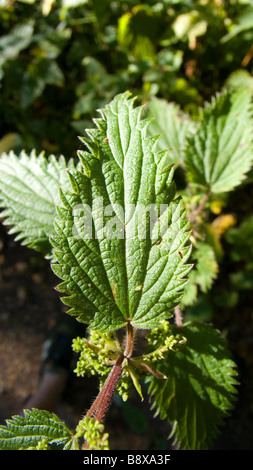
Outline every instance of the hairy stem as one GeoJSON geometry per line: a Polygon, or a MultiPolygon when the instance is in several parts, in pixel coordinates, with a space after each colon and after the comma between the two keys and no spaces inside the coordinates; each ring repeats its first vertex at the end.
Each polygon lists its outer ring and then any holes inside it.
{"type": "MultiPolygon", "coordinates": [[[[112,402],[115,391],[123,370],[122,365],[124,358],[130,358],[132,355],[134,344],[135,327],[134,329],[130,322],[128,322],[127,327],[124,353],[120,354],[117,359],[108,376],[100,392],[88,411],[85,417],[92,417],[97,420],[101,423],[103,423],[106,417],[109,408],[112,402]]],[[[83,446],[83,449],[88,449],[89,445],[86,441],[83,446]]]]}
{"type": "Polygon", "coordinates": [[[107,412],[111,404],[114,394],[117,385],[121,375],[122,371],[122,364],[124,356],[119,356],[111,370],[100,392],[87,413],[85,417],[93,417],[102,423],[104,421],[107,412]]]}
{"type": "MultiPolygon", "coordinates": [[[[87,413],[85,417],[92,417],[101,423],[104,421],[108,410],[112,402],[115,391],[122,372],[122,364],[124,357],[123,355],[119,356],[111,370],[100,392],[90,408],[87,413]]],[[[82,448],[84,450],[89,448],[89,444],[85,441],[82,448]]]]}

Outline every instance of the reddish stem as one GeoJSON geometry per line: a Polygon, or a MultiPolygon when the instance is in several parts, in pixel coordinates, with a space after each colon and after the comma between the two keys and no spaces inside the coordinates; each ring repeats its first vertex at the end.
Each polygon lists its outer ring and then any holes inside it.
{"type": "Polygon", "coordinates": [[[111,370],[100,392],[89,410],[86,415],[86,417],[93,417],[101,423],[103,422],[105,418],[112,401],[116,387],[120,378],[122,371],[122,364],[124,356],[119,356],[111,370]]]}
{"type": "Polygon", "coordinates": [[[175,319],[177,327],[182,328],[183,324],[182,321],[181,312],[178,304],[175,308],[175,319]]]}
{"type": "MultiPolygon", "coordinates": [[[[117,359],[108,376],[102,388],[97,397],[88,411],[85,417],[92,417],[101,423],[103,423],[106,417],[109,408],[112,402],[113,398],[117,385],[122,373],[122,365],[124,358],[130,358],[132,354],[133,350],[134,342],[134,336],[135,330],[129,321],[127,325],[127,330],[124,353],[120,355],[117,359]]],[[[83,449],[89,449],[89,444],[85,441],[83,449]]]]}
{"type": "Polygon", "coordinates": [[[132,356],[134,344],[134,338],[135,330],[129,321],[127,325],[127,331],[125,348],[124,353],[124,357],[130,358],[132,356]]]}

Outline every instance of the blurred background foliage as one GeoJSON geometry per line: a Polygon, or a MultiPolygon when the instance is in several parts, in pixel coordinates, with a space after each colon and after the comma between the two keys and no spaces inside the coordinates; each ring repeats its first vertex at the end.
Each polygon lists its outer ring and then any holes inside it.
{"type": "Polygon", "coordinates": [[[82,135],[85,128],[90,126],[97,108],[101,108],[118,93],[128,89],[144,102],[153,96],[162,97],[169,101],[176,101],[182,109],[194,115],[195,109],[224,87],[247,87],[253,90],[252,64],[253,45],[253,6],[251,0],[180,0],[146,1],[120,0],[116,1],[100,0],[0,0],[1,32],[0,44],[1,118],[0,151],[7,151],[11,148],[18,152],[22,147],[29,151],[34,148],[39,151],[44,150],[48,153],[63,154],[67,157],[76,156],[77,135],[82,135]]]}
{"type": "MultiPolygon", "coordinates": [[[[75,157],[78,146],[78,135],[83,135],[86,128],[90,126],[98,108],[102,107],[118,93],[128,90],[139,97],[139,102],[146,103],[153,97],[162,98],[168,102],[176,102],[178,109],[176,119],[181,119],[181,113],[188,113],[192,117],[197,116],[199,108],[215,94],[226,88],[231,89],[247,88],[253,93],[253,4],[251,0],[148,0],[144,1],[122,0],[115,1],[103,0],[0,0],[1,31],[0,44],[1,116],[0,153],[12,149],[17,153],[23,148],[28,152],[34,149],[57,155],[63,154],[66,158],[75,157]]],[[[211,318],[218,305],[219,310],[225,305],[236,309],[239,304],[250,301],[247,295],[253,290],[252,261],[252,240],[253,230],[252,205],[252,174],[245,184],[228,196],[223,195],[211,201],[209,219],[205,229],[215,248],[216,256],[201,245],[196,253],[196,267],[185,298],[188,315],[194,314],[207,319],[211,318]],[[219,232],[221,219],[224,224],[224,207],[232,221],[224,230],[224,236],[221,245],[219,232]],[[212,296],[211,283],[218,278],[220,284],[215,283],[216,295],[212,296]],[[197,299],[196,285],[200,294],[197,299]],[[222,259],[221,267],[216,263],[222,259]]],[[[179,172],[177,184],[181,185],[179,172]]]]}

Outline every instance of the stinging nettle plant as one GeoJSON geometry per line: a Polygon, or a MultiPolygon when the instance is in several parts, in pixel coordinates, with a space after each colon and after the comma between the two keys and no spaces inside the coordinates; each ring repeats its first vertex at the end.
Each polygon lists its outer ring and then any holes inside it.
{"type": "Polygon", "coordinates": [[[100,117],[94,120],[96,127],[87,131],[87,137],[81,139],[84,148],[78,152],[79,164],[34,153],[28,156],[24,151],[18,158],[13,152],[0,158],[0,199],[5,222],[23,243],[43,253],[49,258],[54,272],[62,281],[56,288],[65,295],[60,298],[69,308],[68,313],[88,326],[87,338],[75,338],[73,349],[80,354],[76,370],[79,376],[99,374],[100,388],[96,398],[73,432],[55,414],[36,409],[24,410],[24,415],[11,417],[0,429],[0,449],[109,449],[109,437],[103,427],[115,393],[128,400],[133,384],[142,399],[144,386],[155,414],[171,422],[174,442],[178,449],[206,449],[211,443],[224,419],[232,408],[236,394],[236,367],[230,356],[221,333],[210,325],[195,321],[183,322],[181,312],[198,296],[198,290],[204,292],[210,288],[217,274],[218,264],[216,253],[205,228],[203,213],[219,194],[229,192],[244,180],[253,160],[252,144],[251,95],[221,93],[202,109],[199,118],[193,121],[173,104],[154,99],[148,107],[148,116],[143,117],[143,108],[134,105],[135,100],[128,92],[116,96],[100,113],[100,117]],[[175,186],[174,173],[179,165],[186,171],[188,183],[181,196],[175,186]],[[139,355],[138,342],[140,338],[145,340],[146,347],[139,355]],[[138,211],[139,207],[153,210],[138,211]]]}

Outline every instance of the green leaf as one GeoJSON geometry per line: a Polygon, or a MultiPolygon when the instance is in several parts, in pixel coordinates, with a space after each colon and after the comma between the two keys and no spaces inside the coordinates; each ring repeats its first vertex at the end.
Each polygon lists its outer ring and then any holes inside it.
{"type": "Polygon", "coordinates": [[[183,149],[186,139],[186,135],[196,127],[196,124],[192,121],[188,115],[180,110],[179,106],[174,103],[169,103],[165,100],[156,98],[153,98],[148,105],[148,117],[153,119],[148,128],[149,135],[162,134],[158,142],[158,147],[160,150],[171,149],[169,156],[171,163],[182,163],[183,159],[183,149]]]}
{"type": "Polygon", "coordinates": [[[24,410],[24,416],[16,415],[6,421],[6,426],[0,426],[0,450],[15,450],[36,449],[41,444],[48,447],[57,446],[58,449],[68,449],[73,448],[74,445],[71,432],[61,420],[53,413],[46,411],[35,409],[30,410],[24,410]]]}
{"type": "Polygon", "coordinates": [[[144,60],[148,59],[152,60],[156,60],[156,53],[154,45],[159,34],[159,18],[148,5],[135,5],[130,12],[128,12],[119,18],[118,23],[118,32],[117,36],[119,45],[127,49],[129,53],[137,59],[144,60]]]}
{"type": "Polygon", "coordinates": [[[206,243],[199,243],[196,250],[195,257],[197,261],[197,275],[196,280],[201,289],[202,292],[206,293],[211,287],[215,278],[217,277],[218,271],[218,265],[216,260],[214,251],[211,246],[206,243]]]}
{"type": "Polygon", "coordinates": [[[52,266],[55,273],[64,281],[58,288],[69,296],[61,298],[71,309],[69,313],[77,316],[79,320],[90,324],[91,328],[103,331],[121,328],[129,319],[136,328],[151,328],[159,325],[160,320],[171,316],[171,311],[182,297],[185,278],[191,267],[185,264],[190,254],[191,246],[185,246],[189,238],[189,223],[185,218],[185,212],[180,198],[174,199],[175,189],[172,178],[174,170],[167,160],[167,152],[156,152],[155,148],[157,137],[146,137],[147,120],[141,120],[142,107],[134,107],[134,99],[130,98],[128,92],[118,96],[100,112],[101,118],[94,120],[98,128],[86,130],[89,138],[81,139],[90,152],[80,151],[79,156],[85,172],[73,171],[69,172],[73,192],[63,190],[61,194],[62,205],[59,209],[56,224],[57,237],[52,237],[51,241],[55,247],[54,254],[58,262],[52,266]]]}
{"type": "Polygon", "coordinates": [[[239,226],[230,228],[225,234],[225,238],[226,242],[230,244],[229,251],[229,256],[233,262],[245,262],[245,266],[244,269],[251,271],[253,267],[253,247],[252,243],[253,233],[253,216],[249,215],[242,222],[239,226]]]}
{"type": "Polygon", "coordinates": [[[219,268],[218,265],[213,248],[208,244],[201,241],[193,251],[192,257],[194,264],[195,269],[192,270],[189,275],[189,282],[186,286],[185,290],[185,294],[180,305],[185,306],[191,305],[195,302],[197,295],[198,285],[202,293],[206,293],[212,287],[213,283],[217,276],[219,268]]]}
{"type": "Polygon", "coordinates": [[[236,19],[236,21],[232,26],[227,34],[221,38],[221,43],[225,43],[230,40],[234,38],[241,33],[249,31],[252,35],[253,19],[253,10],[252,5],[249,5],[244,8],[240,9],[239,8],[240,13],[236,19]]]}
{"type": "Polygon", "coordinates": [[[215,193],[230,191],[241,183],[245,178],[252,165],[253,159],[252,134],[252,117],[251,94],[247,91],[243,91],[236,93],[224,93],[218,95],[209,103],[204,108],[201,114],[201,122],[196,132],[187,138],[188,142],[186,146],[184,160],[188,173],[190,181],[198,184],[215,193]]]}
{"type": "Polygon", "coordinates": [[[172,435],[180,449],[191,450],[200,450],[207,449],[218,432],[218,427],[223,424],[224,419],[232,408],[236,393],[235,364],[230,358],[224,341],[219,332],[208,325],[195,322],[186,324],[179,330],[187,341],[184,347],[175,353],[170,351],[160,366],[160,370],[168,377],[164,382],[153,377],[149,379],[149,388],[148,392],[153,402],[152,408],[156,410],[161,419],[167,419],[173,426],[172,435]]]}
{"type": "Polygon", "coordinates": [[[56,205],[59,200],[59,187],[62,183],[65,186],[70,187],[69,179],[66,172],[67,167],[74,168],[73,162],[66,163],[63,157],[57,158],[51,155],[47,160],[42,152],[38,157],[34,151],[29,156],[23,151],[18,158],[12,151],[9,154],[3,153],[0,159],[0,207],[4,209],[0,216],[5,218],[5,224],[12,227],[8,233],[13,234],[19,233],[14,240],[21,240],[23,244],[46,254],[51,254],[52,247],[49,241],[49,236],[55,233],[54,226],[54,220],[56,213],[56,205]]]}
{"type": "Polygon", "coordinates": [[[10,34],[2,36],[0,40],[0,56],[3,56],[6,60],[13,59],[17,57],[20,51],[28,47],[31,43],[33,34],[34,26],[34,21],[29,21],[26,23],[17,24],[11,31],[10,34]]]}
{"type": "Polygon", "coordinates": [[[42,58],[30,66],[28,71],[25,73],[20,95],[20,103],[22,107],[26,108],[32,104],[43,92],[47,84],[48,85],[53,85],[61,87],[64,83],[64,75],[57,63],[57,62],[51,59],[42,58]]]}

